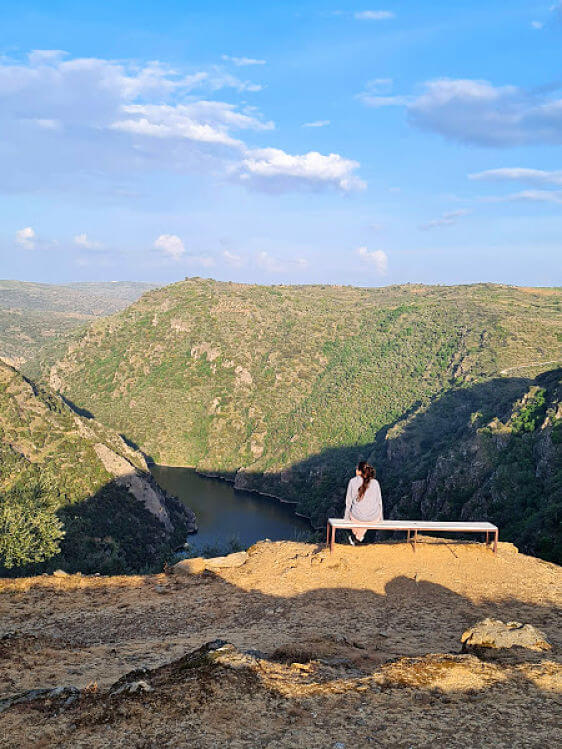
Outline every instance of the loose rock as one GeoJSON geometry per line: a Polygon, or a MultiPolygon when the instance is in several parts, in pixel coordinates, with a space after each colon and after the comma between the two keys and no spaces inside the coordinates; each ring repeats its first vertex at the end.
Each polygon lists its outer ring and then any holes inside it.
{"type": "Polygon", "coordinates": [[[531,625],[513,621],[505,623],[501,620],[486,618],[465,631],[462,636],[463,652],[468,652],[473,648],[482,648],[505,649],[516,647],[520,647],[536,651],[550,650],[552,646],[548,641],[545,634],[531,625]]]}

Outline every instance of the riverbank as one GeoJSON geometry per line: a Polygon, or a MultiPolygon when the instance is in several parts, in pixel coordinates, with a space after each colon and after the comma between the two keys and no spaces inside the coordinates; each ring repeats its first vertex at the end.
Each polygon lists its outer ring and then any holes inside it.
{"type": "Polygon", "coordinates": [[[251,492],[238,489],[223,476],[205,474],[190,468],[152,465],[150,469],[156,481],[169,493],[178,497],[196,513],[199,530],[198,535],[189,538],[190,550],[197,550],[204,556],[211,556],[250,546],[257,541],[267,537],[273,540],[311,540],[314,531],[308,519],[295,514],[292,504],[281,502],[277,498],[256,492],[251,492]]]}

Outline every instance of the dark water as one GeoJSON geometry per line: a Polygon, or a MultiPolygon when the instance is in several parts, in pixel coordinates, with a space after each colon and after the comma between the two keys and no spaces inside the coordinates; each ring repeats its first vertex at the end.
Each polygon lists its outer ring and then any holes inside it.
{"type": "Polygon", "coordinates": [[[293,540],[311,532],[309,521],[294,514],[294,505],[281,503],[277,500],[253,493],[235,490],[232,485],[222,480],[200,476],[192,469],[152,465],[151,471],[158,484],[171,494],[177,497],[195,512],[199,529],[197,534],[190,535],[188,541],[190,547],[204,549],[208,547],[228,551],[227,547],[234,539],[243,549],[264,538],[274,540],[293,540]]]}

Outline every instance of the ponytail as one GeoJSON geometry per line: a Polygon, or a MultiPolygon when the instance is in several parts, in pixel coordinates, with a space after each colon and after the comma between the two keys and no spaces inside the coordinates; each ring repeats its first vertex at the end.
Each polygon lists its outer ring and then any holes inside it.
{"type": "Polygon", "coordinates": [[[361,461],[358,465],[358,469],[363,479],[363,484],[359,487],[357,501],[361,501],[363,498],[366,492],[371,480],[375,478],[376,473],[375,468],[365,461],[361,461]]]}

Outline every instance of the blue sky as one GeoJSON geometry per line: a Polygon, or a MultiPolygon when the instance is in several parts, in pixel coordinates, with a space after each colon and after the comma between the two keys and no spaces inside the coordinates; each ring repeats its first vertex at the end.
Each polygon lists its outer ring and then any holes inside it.
{"type": "Polygon", "coordinates": [[[488,281],[528,285],[560,285],[562,221],[562,4],[555,0],[457,1],[390,0],[382,3],[177,1],[93,2],[0,2],[1,44],[0,55],[0,277],[55,282],[78,280],[142,280],[169,282],[196,275],[239,281],[379,285],[404,282],[449,283],[488,281]]]}

